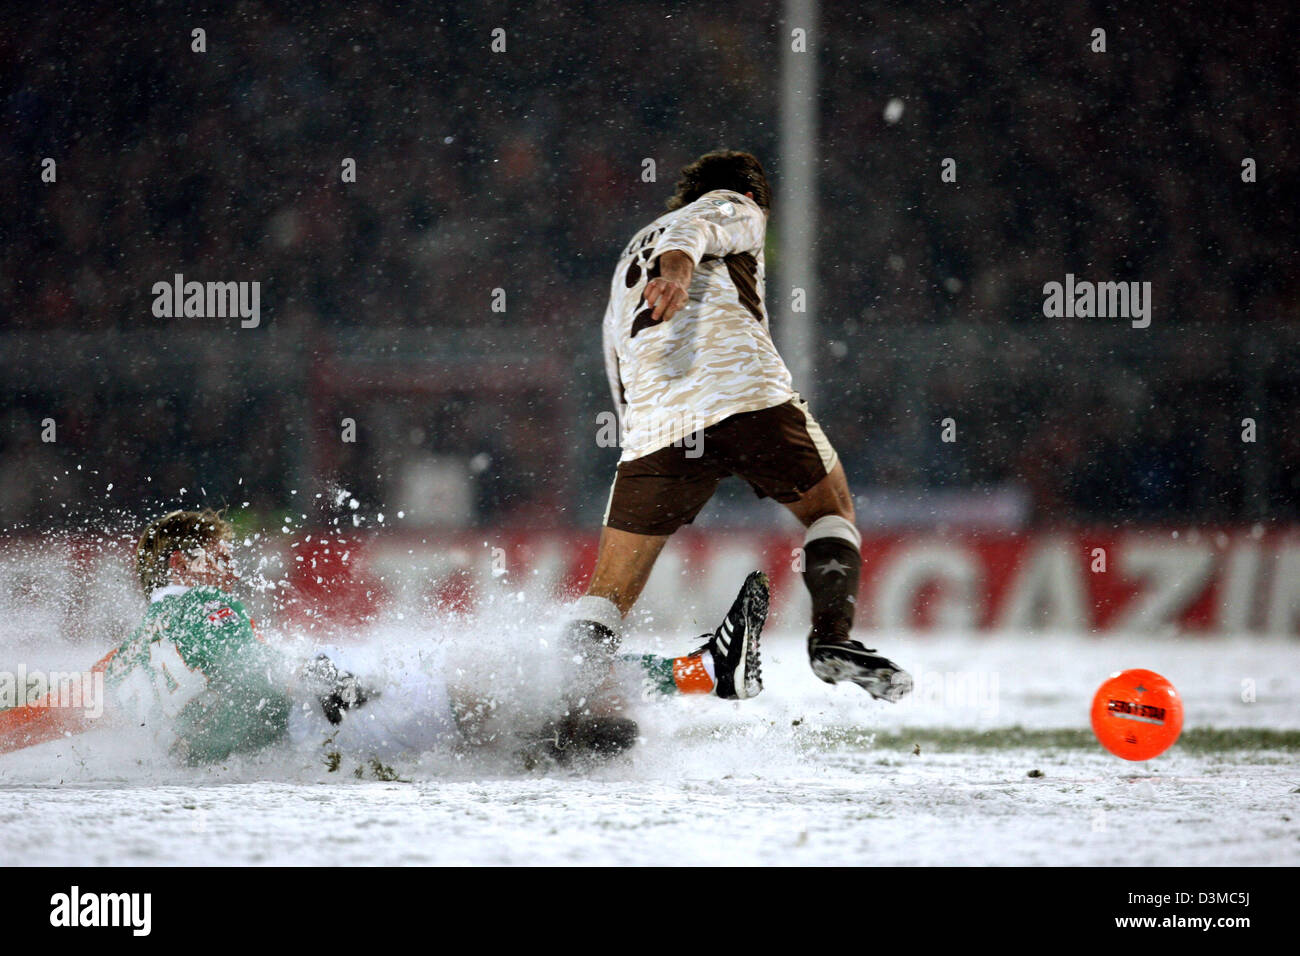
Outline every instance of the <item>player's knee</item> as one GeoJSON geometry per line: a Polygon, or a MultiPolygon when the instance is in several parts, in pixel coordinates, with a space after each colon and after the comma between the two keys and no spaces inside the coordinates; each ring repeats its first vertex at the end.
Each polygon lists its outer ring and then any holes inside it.
{"type": "Polygon", "coordinates": [[[841,492],[832,487],[823,487],[819,486],[808,493],[801,499],[790,507],[806,528],[823,519],[834,517],[842,519],[851,525],[855,523],[855,514],[851,496],[845,487],[841,492]]]}
{"type": "Polygon", "coordinates": [[[830,518],[839,519],[850,525],[855,524],[855,517],[851,503],[846,506],[839,502],[818,502],[817,504],[803,511],[800,516],[806,528],[810,528],[817,523],[830,518]]]}

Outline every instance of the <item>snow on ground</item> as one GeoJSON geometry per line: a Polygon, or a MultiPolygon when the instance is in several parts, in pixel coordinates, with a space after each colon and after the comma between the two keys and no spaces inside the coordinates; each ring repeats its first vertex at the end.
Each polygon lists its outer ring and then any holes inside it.
{"type": "MultiPolygon", "coordinates": [[[[138,740],[106,730],[0,757],[0,833],[11,861],[38,865],[211,864],[803,864],[1300,865],[1300,643],[1261,639],[1029,636],[879,638],[879,648],[911,668],[919,681],[914,700],[898,707],[872,701],[857,688],[823,686],[808,671],[798,633],[765,637],[765,694],[740,704],[695,698],[639,703],[643,739],[630,756],[588,771],[524,771],[501,759],[446,752],[390,763],[395,780],[349,756],[331,773],[318,752],[273,751],[205,770],[174,767],[138,740]],[[1088,732],[1088,706],[1096,686],[1112,671],[1140,665],[1163,673],[1180,689],[1187,709],[1184,738],[1171,752],[1145,764],[1126,763],[1100,749],[1088,732]],[[1230,741],[1206,730],[1237,731],[1230,741]]],[[[645,649],[682,652],[680,642],[644,642],[645,649]]],[[[384,633],[385,642],[410,646],[410,634],[384,633]]]]}

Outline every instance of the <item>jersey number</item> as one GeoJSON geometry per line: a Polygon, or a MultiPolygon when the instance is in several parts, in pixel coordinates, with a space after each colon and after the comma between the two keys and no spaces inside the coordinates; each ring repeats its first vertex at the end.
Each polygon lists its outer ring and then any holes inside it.
{"type": "MultiPolygon", "coordinates": [[[[632,289],[644,278],[646,283],[660,276],[660,267],[658,257],[643,269],[642,262],[648,261],[652,253],[654,244],[663,232],[662,228],[647,233],[640,241],[628,249],[633,255],[633,261],[629,264],[625,279],[626,288],[632,289]]],[[[658,324],[652,319],[653,309],[648,306],[642,307],[645,303],[643,287],[635,308],[637,310],[631,327],[630,338],[634,338],[642,329],[658,324]]]]}
{"type": "Polygon", "coordinates": [[[118,698],[142,720],[146,719],[151,707],[155,707],[170,719],[176,717],[185,706],[207,687],[208,679],[201,671],[187,667],[176,645],[164,638],[149,643],[149,665],[135,667],[119,687],[118,698]]]}

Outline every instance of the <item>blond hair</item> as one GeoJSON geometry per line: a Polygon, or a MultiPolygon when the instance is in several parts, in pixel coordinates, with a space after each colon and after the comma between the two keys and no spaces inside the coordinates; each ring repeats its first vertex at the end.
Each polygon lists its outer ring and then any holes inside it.
{"type": "Polygon", "coordinates": [[[136,565],[140,582],[146,593],[166,585],[169,580],[169,564],[171,556],[176,551],[191,552],[231,538],[233,529],[218,513],[210,509],[199,511],[174,511],[151,521],[142,534],[136,549],[136,565]]]}

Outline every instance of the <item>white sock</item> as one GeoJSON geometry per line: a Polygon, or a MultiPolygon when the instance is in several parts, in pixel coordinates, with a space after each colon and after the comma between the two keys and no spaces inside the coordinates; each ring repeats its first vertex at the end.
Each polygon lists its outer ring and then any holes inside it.
{"type": "Polygon", "coordinates": [[[702,664],[709,676],[714,682],[716,691],[717,678],[716,673],[716,666],[712,651],[707,651],[700,655],[702,664]]]}
{"type": "Polygon", "coordinates": [[[608,628],[617,637],[621,635],[623,618],[616,605],[607,598],[591,595],[586,595],[576,601],[571,607],[569,616],[571,620],[578,620],[594,622],[608,628]]]}
{"type": "Polygon", "coordinates": [[[853,524],[841,516],[835,515],[827,515],[816,520],[806,529],[804,544],[806,546],[813,541],[823,538],[837,538],[843,540],[859,551],[861,547],[861,534],[853,524]]]}

